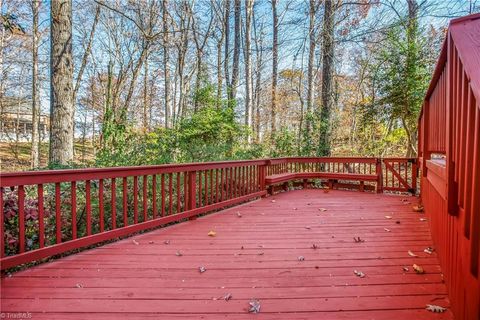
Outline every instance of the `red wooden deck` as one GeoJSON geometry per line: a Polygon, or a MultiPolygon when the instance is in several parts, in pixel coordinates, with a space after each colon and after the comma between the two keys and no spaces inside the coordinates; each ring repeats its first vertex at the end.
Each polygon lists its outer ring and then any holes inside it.
{"type": "Polygon", "coordinates": [[[172,319],[381,319],[453,319],[452,312],[432,313],[424,309],[427,303],[450,307],[436,252],[430,255],[422,251],[427,247],[433,246],[427,222],[419,220],[425,215],[411,211],[417,199],[412,197],[333,190],[327,193],[317,189],[307,189],[278,194],[200,218],[136,236],[37,266],[1,279],[1,312],[30,312],[33,319],[172,319]],[[260,302],[261,309],[258,315],[248,314],[249,301],[254,298],[260,302]],[[412,264],[423,266],[426,274],[415,274],[412,264]],[[356,277],[354,269],[366,273],[364,278],[356,277]],[[365,242],[355,243],[353,237],[360,237],[365,242]],[[233,295],[229,302],[222,299],[227,294],[233,295]],[[199,273],[199,266],[204,266],[207,272],[199,273]],[[212,230],[216,232],[215,238],[207,235],[212,230]],[[414,258],[408,254],[409,250],[419,256],[414,258]]]}

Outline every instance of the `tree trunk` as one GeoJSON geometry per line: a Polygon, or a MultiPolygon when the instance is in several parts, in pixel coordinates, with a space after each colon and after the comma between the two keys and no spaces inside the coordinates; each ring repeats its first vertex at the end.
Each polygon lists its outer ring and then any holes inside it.
{"type": "Polygon", "coordinates": [[[271,5],[272,3],[273,27],[273,33],[272,56],[272,85],[271,108],[271,141],[273,142],[276,130],[277,93],[278,69],[278,26],[277,3],[278,0],[272,0],[271,5]]]}
{"type": "Polygon", "coordinates": [[[263,62],[263,22],[260,31],[260,37],[257,32],[256,25],[255,13],[253,10],[252,14],[255,39],[256,62],[255,79],[255,92],[254,90],[255,102],[255,139],[256,143],[260,143],[260,121],[261,113],[260,115],[261,93],[261,78],[263,62]]]}
{"type": "Polygon", "coordinates": [[[315,26],[316,4],[316,0],[310,0],[309,9],[309,55],[308,60],[307,83],[307,117],[305,127],[306,125],[306,139],[310,139],[311,122],[311,118],[310,113],[312,112],[314,101],[314,84],[315,50],[316,43],[315,34],[315,26]]]}
{"type": "Polygon", "coordinates": [[[163,6],[162,10],[163,10],[162,16],[163,24],[163,51],[164,57],[163,64],[165,84],[164,91],[164,97],[165,129],[170,127],[171,104],[170,91],[171,91],[170,84],[169,56],[169,50],[168,17],[168,0],[163,0],[163,6]]]}
{"type": "Polygon", "coordinates": [[[230,54],[229,50],[230,50],[229,46],[230,36],[230,7],[231,5],[230,0],[225,0],[225,5],[224,28],[225,32],[224,63],[224,68],[225,78],[227,89],[227,95],[228,99],[230,99],[232,90],[230,80],[229,64],[230,54]]]}
{"type": "Polygon", "coordinates": [[[144,66],[143,96],[143,132],[145,133],[149,131],[149,113],[150,107],[149,109],[148,94],[148,77],[149,71],[148,66],[148,53],[145,59],[144,66]]]}
{"type": "Polygon", "coordinates": [[[317,156],[330,156],[331,152],[331,143],[330,136],[331,132],[330,127],[331,117],[331,113],[334,97],[333,88],[334,56],[334,9],[332,1],[325,1],[324,8],[323,35],[322,62],[323,62],[322,75],[322,106],[320,116],[320,127],[319,144],[317,152],[317,156]]]}
{"type": "Polygon", "coordinates": [[[236,93],[239,80],[239,68],[240,46],[240,38],[241,32],[240,27],[241,27],[240,23],[241,15],[241,0],[235,0],[234,5],[234,42],[233,63],[232,70],[231,89],[231,93],[230,100],[232,101],[236,99],[236,93]]]}
{"type": "Polygon", "coordinates": [[[72,0],[57,0],[51,2],[51,90],[50,97],[51,101],[50,105],[51,117],[50,144],[50,164],[60,164],[65,165],[73,161],[73,71],[72,48],[72,0]]]}
{"type": "MultiPolygon", "coordinates": [[[[250,129],[252,126],[252,81],[251,48],[251,25],[253,6],[254,0],[246,0],[245,25],[245,68],[246,90],[245,113],[245,125],[250,129]]],[[[251,142],[251,136],[248,132],[248,142],[251,142]]]]}
{"type": "Polygon", "coordinates": [[[38,168],[40,163],[40,131],[39,133],[40,115],[39,89],[38,74],[38,47],[39,43],[38,24],[38,19],[40,0],[32,0],[31,7],[32,5],[33,22],[32,29],[32,125],[31,168],[38,168]]]}

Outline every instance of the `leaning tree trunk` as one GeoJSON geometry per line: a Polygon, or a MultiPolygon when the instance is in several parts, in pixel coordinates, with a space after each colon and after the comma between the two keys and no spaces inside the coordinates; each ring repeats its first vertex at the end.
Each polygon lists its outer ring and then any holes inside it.
{"type": "Polygon", "coordinates": [[[51,114],[50,147],[49,157],[50,163],[62,164],[65,165],[73,160],[73,111],[74,107],[73,102],[73,71],[72,48],[72,0],[56,0],[51,2],[51,57],[50,61],[51,65],[51,77],[50,110],[51,114]]]}
{"type": "Polygon", "coordinates": [[[40,151],[40,134],[39,129],[40,115],[40,111],[38,77],[38,47],[39,43],[38,24],[38,19],[40,0],[33,0],[31,4],[33,16],[32,45],[32,125],[31,168],[35,168],[39,167],[40,151]]]}
{"type": "Polygon", "coordinates": [[[312,112],[314,100],[314,74],[315,52],[316,41],[315,36],[315,26],[316,4],[316,0],[310,0],[309,17],[309,48],[308,67],[307,82],[308,80],[307,91],[307,105],[306,134],[306,138],[310,139],[311,122],[311,118],[310,113],[312,112]]]}
{"type": "Polygon", "coordinates": [[[334,51],[334,8],[332,2],[334,1],[325,1],[324,8],[323,38],[322,59],[323,63],[322,74],[322,106],[320,116],[320,126],[319,143],[317,153],[318,156],[329,156],[331,153],[331,142],[330,138],[331,130],[330,131],[331,113],[334,98],[333,89],[334,51]]]}

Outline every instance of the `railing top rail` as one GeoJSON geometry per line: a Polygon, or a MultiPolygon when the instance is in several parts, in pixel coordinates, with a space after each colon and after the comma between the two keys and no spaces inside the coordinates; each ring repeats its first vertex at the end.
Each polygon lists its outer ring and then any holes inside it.
{"type": "Polygon", "coordinates": [[[127,167],[117,167],[95,168],[73,169],[50,170],[32,171],[4,173],[0,173],[0,187],[6,187],[18,185],[46,183],[67,182],[71,181],[104,179],[166,173],[182,171],[192,171],[227,168],[249,165],[267,165],[267,160],[257,159],[259,160],[247,160],[225,161],[194,163],[181,163],[158,165],[135,166],[127,167]]]}

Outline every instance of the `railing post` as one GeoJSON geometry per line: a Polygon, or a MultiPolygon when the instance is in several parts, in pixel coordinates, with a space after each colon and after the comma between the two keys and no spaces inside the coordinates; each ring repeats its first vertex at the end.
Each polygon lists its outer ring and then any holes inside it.
{"type": "Polygon", "coordinates": [[[377,183],[377,187],[376,192],[379,193],[383,193],[383,173],[382,164],[382,160],[381,158],[377,158],[376,167],[377,183]]]}
{"type": "Polygon", "coordinates": [[[266,190],[265,182],[266,170],[268,163],[268,162],[265,164],[259,165],[258,167],[259,171],[258,180],[259,191],[263,191],[266,190]]]}
{"type": "Polygon", "coordinates": [[[417,191],[417,184],[418,168],[417,159],[411,159],[412,166],[411,168],[411,172],[412,176],[411,177],[412,185],[411,190],[413,195],[416,195],[417,191]]]}
{"type": "MultiPolygon", "coordinates": [[[[187,206],[188,210],[192,210],[196,208],[196,188],[197,190],[196,183],[196,171],[189,171],[188,174],[188,189],[187,202],[187,206]]],[[[191,220],[195,220],[197,216],[192,216],[188,219],[191,220]]]]}

